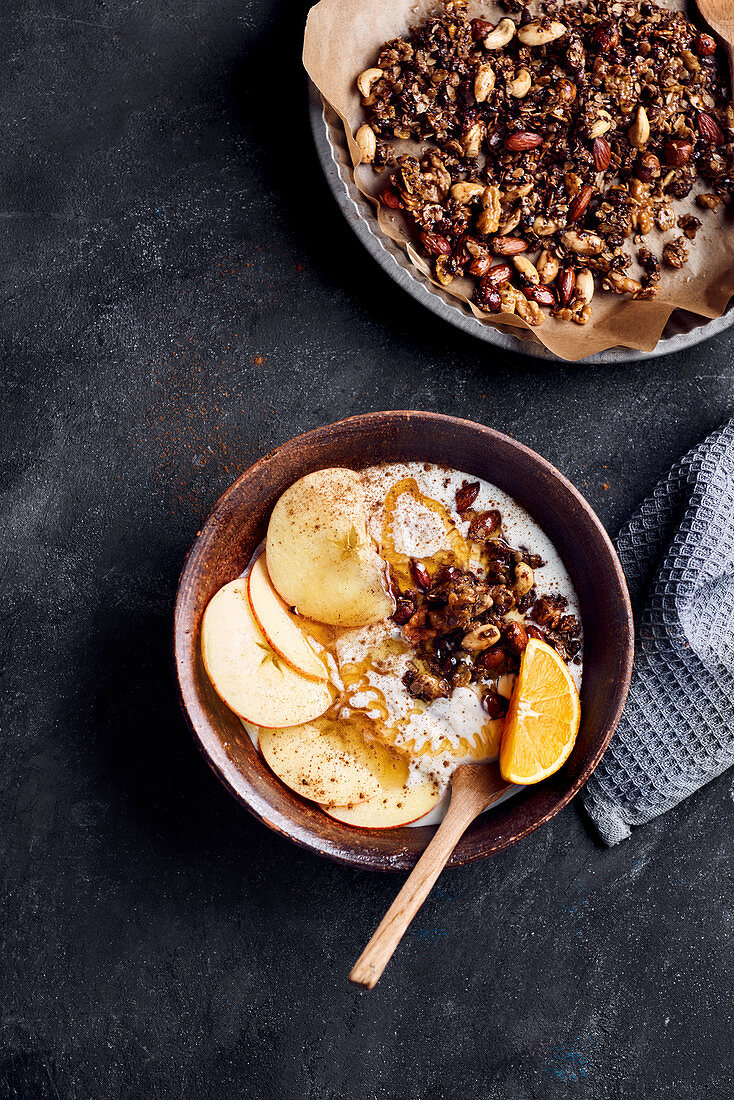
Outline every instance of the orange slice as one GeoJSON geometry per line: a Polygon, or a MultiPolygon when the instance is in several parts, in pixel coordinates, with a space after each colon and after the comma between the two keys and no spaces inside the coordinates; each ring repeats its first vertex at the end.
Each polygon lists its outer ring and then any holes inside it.
{"type": "Polygon", "coordinates": [[[580,703],[577,689],[566,664],[549,645],[536,639],[530,639],[522,657],[519,672],[506,718],[501,744],[499,761],[501,774],[505,780],[520,784],[531,784],[539,782],[557,771],[569,756],[576,739],[580,722],[580,703]]]}

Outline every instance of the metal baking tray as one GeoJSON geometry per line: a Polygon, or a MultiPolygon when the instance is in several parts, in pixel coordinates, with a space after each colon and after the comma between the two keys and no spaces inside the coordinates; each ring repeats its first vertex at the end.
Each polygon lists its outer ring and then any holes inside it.
{"type": "MultiPolygon", "coordinates": [[[[530,335],[518,335],[481,322],[460,302],[445,294],[412,266],[407,256],[399,246],[381,234],[373,208],[356,187],[342,123],[336,114],[323,100],[315,86],[310,83],[310,120],[318,156],[328,183],[341,210],[360,241],[389,276],[419,303],[454,326],[484,342],[507,350],[548,360],[563,361],[530,335]]],[[[709,320],[684,310],[674,310],[656,347],[650,352],[618,347],[599,352],[579,361],[586,363],[619,363],[642,360],[674,353],[693,346],[729,328],[734,322],[734,299],[723,316],[709,320]]]]}

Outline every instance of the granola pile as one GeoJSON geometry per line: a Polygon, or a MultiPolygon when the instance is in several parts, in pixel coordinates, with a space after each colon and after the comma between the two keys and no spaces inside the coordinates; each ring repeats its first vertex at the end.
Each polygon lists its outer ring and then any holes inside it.
{"type": "Polygon", "coordinates": [[[492,719],[504,715],[509,702],[496,690],[499,676],[516,672],[530,636],[550,643],[564,661],[570,662],[581,649],[581,628],[578,619],[567,611],[567,600],[561,595],[538,595],[533,572],[544,564],[540,557],[523,548],[515,549],[504,538],[501,513],[497,510],[477,512],[470,508],[480,489],[479,483],[465,483],[456,494],[457,509],[464,520],[469,521],[468,538],[480,551],[483,575],[448,565],[440,567],[432,577],[424,565],[416,560],[410,563],[414,587],[398,590],[394,619],[401,627],[404,638],[415,649],[415,658],[404,678],[404,684],[413,695],[427,702],[450,696],[454,688],[474,682],[480,685],[484,709],[492,719]]]}
{"type": "Polygon", "coordinates": [[[595,287],[641,300],[656,296],[662,266],[682,268],[702,220],[690,213],[678,214],[674,203],[699,188],[695,199],[702,212],[731,201],[734,176],[734,110],[714,39],[679,14],[648,0],[590,0],[578,5],[543,4],[543,15],[534,18],[518,0],[506,0],[504,7],[520,15],[493,23],[468,16],[463,0],[449,0],[437,14],[382,48],[374,66],[361,73],[357,82],[368,118],[355,135],[364,160],[392,173],[380,200],[408,216],[439,284],[447,286],[459,275],[475,278],[474,303],[490,313],[517,313],[532,326],[543,323],[545,306],[558,319],[584,324],[589,320],[595,287]],[[394,139],[412,139],[424,143],[424,156],[395,155],[394,139]],[[653,227],[668,235],[658,256],[644,242],[653,227]],[[630,276],[634,253],[640,266],[639,279],[630,276]]]}

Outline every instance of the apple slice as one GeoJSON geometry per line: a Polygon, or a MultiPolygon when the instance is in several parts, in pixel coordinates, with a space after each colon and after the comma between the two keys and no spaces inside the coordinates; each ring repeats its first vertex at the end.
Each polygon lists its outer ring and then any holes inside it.
{"type": "Polygon", "coordinates": [[[378,740],[369,737],[370,730],[374,730],[374,725],[364,716],[351,715],[348,726],[351,746],[365,761],[378,778],[380,785],[379,793],[366,802],[356,805],[323,806],[325,812],[337,820],[362,828],[393,828],[408,824],[428,814],[440,800],[442,793],[440,786],[435,780],[427,778],[408,785],[409,771],[409,757],[378,740]]]}
{"type": "Polygon", "coordinates": [[[332,694],[326,683],[306,678],[292,668],[272,648],[258,626],[248,602],[246,579],[240,578],[226,585],[215,594],[204,612],[201,640],[204,665],[215,689],[226,704],[240,717],[261,727],[286,727],[299,725],[323,714],[332,704],[332,694]]]}
{"type": "Polygon", "coordinates": [[[295,607],[301,615],[325,624],[352,627],[378,622],[392,614],[393,602],[385,587],[385,563],[374,548],[367,530],[367,513],[364,489],[359,475],[352,470],[333,468],[318,471],[299,479],[279,497],[270,518],[266,543],[267,565],[273,586],[288,606],[295,607]]]}
{"type": "Polygon", "coordinates": [[[336,730],[322,725],[305,724],[297,727],[282,729],[263,729],[259,731],[259,747],[267,763],[284,784],[302,796],[320,803],[356,806],[374,797],[380,790],[380,785],[374,773],[366,763],[351,751],[349,739],[342,738],[336,730]]]}
{"type": "Polygon", "coordinates": [[[382,786],[380,793],[364,804],[352,806],[323,807],[325,812],[336,820],[360,828],[380,829],[395,828],[410,824],[425,816],[434,808],[441,798],[441,791],[436,781],[427,779],[413,786],[382,786]]]}
{"type": "Polygon", "coordinates": [[[329,677],[326,668],[316,655],[309,642],[305,633],[289,612],[287,607],[273,587],[269,577],[264,553],[254,563],[248,578],[248,596],[251,609],[261,631],[275,652],[300,673],[315,679],[325,680],[329,677]]]}

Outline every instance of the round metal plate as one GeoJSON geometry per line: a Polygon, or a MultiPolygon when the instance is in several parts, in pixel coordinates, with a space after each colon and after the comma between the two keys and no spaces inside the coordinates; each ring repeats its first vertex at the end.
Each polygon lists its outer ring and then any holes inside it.
{"type": "MultiPolygon", "coordinates": [[[[443,293],[414,268],[401,248],[380,233],[373,208],[355,185],[343,127],[337,115],[322,99],[315,86],[310,84],[310,119],[318,156],[326,178],[340,208],[363,245],[388,275],[418,302],[454,326],[490,344],[518,353],[556,361],[563,361],[530,336],[521,337],[482,323],[461,303],[443,293]]],[[[723,316],[708,320],[683,310],[676,310],[671,316],[655,349],[649,352],[617,347],[593,355],[580,361],[586,363],[620,363],[667,355],[693,346],[729,328],[734,322],[734,299],[723,316]]]]}

